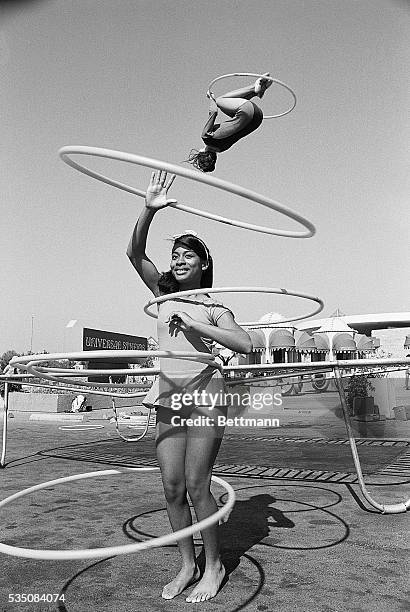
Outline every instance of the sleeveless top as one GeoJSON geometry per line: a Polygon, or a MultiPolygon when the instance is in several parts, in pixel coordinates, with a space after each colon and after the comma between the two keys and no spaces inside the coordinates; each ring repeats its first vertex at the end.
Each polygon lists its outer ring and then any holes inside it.
{"type": "MultiPolygon", "coordinates": [[[[223,377],[219,370],[204,363],[186,359],[160,358],[160,373],[154,382],[143,403],[154,407],[160,406],[177,409],[177,398],[181,399],[182,395],[198,392],[195,397],[200,400],[191,405],[204,406],[211,405],[207,398],[208,394],[220,394],[216,405],[227,405],[225,394],[225,386],[223,377]]],[[[158,306],[157,330],[158,334],[159,350],[201,352],[212,354],[212,349],[215,344],[213,340],[201,336],[196,332],[171,331],[174,327],[165,321],[173,311],[183,311],[196,320],[207,324],[216,326],[219,318],[226,312],[232,312],[222,304],[212,299],[207,295],[197,295],[193,295],[166,301],[158,306]]]]}

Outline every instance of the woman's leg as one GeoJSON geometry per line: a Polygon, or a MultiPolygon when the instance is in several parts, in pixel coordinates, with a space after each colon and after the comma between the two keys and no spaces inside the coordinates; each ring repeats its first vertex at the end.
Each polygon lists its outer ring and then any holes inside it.
{"type": "MultiPolygon", "coordinates": [[[[175,415],[169,408],[157,408],[157,429],[156,446],[157,456],[161,471],[168,515],[173,531],[184,528],[192,524],[192,517],[187,498],[185,478],[186,428],[173,426],[170,421],[171,417],[175,415]]],[[[171,599],[180,593],[200,575],[196,564],[195,553],[192,536],[178,541],[178,545],[182,558],[182,568],[175,578],[163,588],[162,597],[166,599],[171,599]]]]}
{"type": "MultiPolygon", "coordinates": [[[[208,517],[216,512],[218,508],[210,489],[212,469],[220,447],[224,431],[224,426],[218,426],[217,419],[219,415],[226,416],[226,407],[217,407],[211,411],[206,408],[196,408],[191,416],[209,416],[213,424],[187,428],[187,438],[185,472],[188,493],[192,501],[198,521],[208,517]]],[[[201,532],[204,545],[206,564],[205,571],[201,580],[185,601],[192,602],[205,601],[215,596],[219,589],[225,574],[225,571],[220,559],[218,531],[219,527],[217,523],[201,532]]]]}
{"type": "MultiPolygon", "coordinates": [[[[238,89],[226,93],[216,99],[217,107],[230,117],[233,117],[240,106],[242,106],[246,101],[251,99],[256,96],[262,96],[267,87],[272,83],[271,80],[259,78],[254,84],[238,89]],[[262,90],[257,94],[257,82],[261,82],[262,90]]],[[[269,76],[267,72],[265,76],[269,76]]]]}

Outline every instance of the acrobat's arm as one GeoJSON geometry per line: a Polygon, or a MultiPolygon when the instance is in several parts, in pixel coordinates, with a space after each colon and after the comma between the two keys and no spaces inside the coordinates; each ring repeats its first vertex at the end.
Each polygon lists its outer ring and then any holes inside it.
{"type": "Polygon", "coordinates": [[[203,138],[210,137],[214,136],[213,135],[214,124],[218,113],[218,111],[215,111],[210,114],[208,119],[203,129],[201,136],[203,138]]]}

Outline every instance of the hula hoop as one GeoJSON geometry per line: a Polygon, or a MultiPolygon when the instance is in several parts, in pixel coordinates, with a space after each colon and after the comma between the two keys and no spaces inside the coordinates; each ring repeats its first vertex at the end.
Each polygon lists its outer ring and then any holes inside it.
{"type": "Polygon", "coordinates": [[[145,191],[133,187],[111,179],[84,166],[73,160],[69,156],[74,154],[101,157],[166,171],[195,181],[200,182],[243,197],[282,214],[304,226],[305,231],[297,231],[274,229],[235,220],[177,203],[170,203],[174,208],[203,217],[233,226],[268,234],[296,238],[307,238],[313,236],[316,230],[312,223],[288,207],[276,201],[258,193],[221,179],[207,176],[201,173],[166,162],[125,152],[101,148],[85,146],[65,146],[58,151],[62,160],[70,166],[84,174],[125,191],[145,198],[145,191]]]}
{"type": "Polygon", "coordinates": [[[83,424],[85,425],[79,425],[61,426],[60,425],[59,430],[66,431],[86,431],[94,429],[99,429],[104,428],[104,425],[89,425],[83,424]]]}
{"type": "MultiPolygon", "coordinates": [[[[235,502],[235,493],[230,484],[216,476],[212,476],[212,480],[222,486],[228,494],[228,499],[225,505],[211,516],[197,523],[173,533],[146,541],[125,545],[91,549],[71,550],[52,550],[46,549],[40,550],[16,547],[0,543],[0,551],[11,556],[45,560],[62,560],[102,558],[124,554],[128,554],[142,550],[166,545],[176,542],[216,523],[230,512],[235,502]]],[[[8,497],[0,502],[0,508],[5,506],[13,500],[25,496],[31,492],[38,491],[57,484],[100,476],[126,473],[131,472],[160,470],[155,467],[144,467],[142,468],[124,468],[120,470],[113,469],[79,474],[61,478],[30,487],[8,497]]]]}
{"type": "MultiPolygon", "coordinates": [[[[131,399],[132,398],[141,397],[148,392],[144,391],[132,393],[117,393],[109,392],[108,389],[115,388],[132,388],[139,387],[139,385],[125,384],[119,384],[99,383],[98,386],[106,388],[108,391],[98,391],[88,387],[84,388],[84,382],[75,381],[71,386],[61,385],[56,385],[41,383],[35,383],[27,381],[19,381],[12,379],[12,381],[6,376],[0,376],[0,381],[16,384],[40,388],[46,388],[54,390],[63,390],[78,393],[80,390],[91,395],[99,395],[107,397],[112,397],[112,396],[131,399]]],[[[151,374],[155,375],[159,374],[159,368],[154,369],[153,367],[151,374]]],[[[135,370],[132,371],[135,375],[135,370]]]]}
{"type": "MultiPolygon", "coordinates": [[[[204,363],[222,372],[222,366],[216,362],[212,354],[203,352],[177,351],[138,350],[134,351],[121,350],[85,351],[73,353],[40,354],[14,357],[11,361],[12,366],[22,369],[35,377],[73,386],[73,381],[56,375],[56,368],[39,367],[36,365],[42,362],[64,360],[85,360],[104,359],[124,361],[128,358],[142,358],[151,357],[181,359],[191,360],[197,362],[204,363]]],[[[146,391],[138,391],[134,393],[116,394],[92,390],[88,392],[98,395],[107,395],[119,397],[141,397],[146,395],[146,391]]],[[[152,375],[154,371],[150,368],[135,370],[123,370],[131,375],[146,373],[152,375]]],[[[92,370],[95,374],[107,375],[110,371],[114,375],[119,375],[122,370],[92,370]]],[[[82,381],[78,383],[78,388],[99,386],[96,382],[82,381]]],[[[84,371],[79,370],[77,374],[71,369],[71,376],[82,376],[84,371]]]]}
{"type": "MultiPolygon", "coordinates": [[[[12,367],[25,367],[32,362],[37,363],[62,360],[83,361],[96,360],[101,359],[107,361],[112,361],[118,359],[124,362],[129,359],[153,357],[160,358],[191,359],[205,362],[213,359],[212,355],[203,352],[183,351],[177,351],[173,352],[169,351],[153,350],[98,350],[94,351],[80,351],[69,353],[58,353],[25,355],[13,357],[10,363],[12,367]]],[[[76,376],[81,376],[83,370],[70,370],[70,372],[76,372],[76,376]]],[[[115,375],[122,370],[112,370],[115,375]]],[[[138,372],[143,371],[134,369],[129,371],[138,372]]],[[[101,370],[101,372],[108,372],[109,370],[101,370]]],[[[147,370],[152,372],[152,368],[147,370]]],[[[43,368],[48,371],[49,368],[43,368]]],[[[50,370],[54,369],[50,367],[50,370]]]]}
{"type": "MultiPolygon", "coordinates": [[[[235,293],[248,293],[252,292],[263,293],[272,293],[286,295],[294,297],[298,297],[319,303],[319,305],[312,313],[282,320],[281,324],[288,322],[301,320],[312,316],[322,311],[324,306],[323,302],[320,298],[301,293],[290,291],[284,289],[261,287],[224,287],[220,288],[206,288],[182,291],[163,295],[159,297],[151,299],[144,307],[144,311],[149,317],[158,318],[157,314],[150,311],[150,308],[156,304],[160,304],[168,300],[181,297],[195,294],[220,293],[230,292],[235,293]]],[[[240,322],[239,325],[244,326],[252,326],[257,324],[263,327],[272,327],[272,323],[261,324],[254,322],[240,322]]]]}
{"type": "Polygon", "coordinates": [[[270,81],[279,85],[283,87],[290,92],[293,98],[293,102],[291,106],[285,111],[279,114],[273,115],[267,115],[262,117],[265,119],[269,119],[276,118],[284,116],[288,114],[295,108],[297,101],[296,95],[292,89],[287,85],[283,82],[277,79],[260,74],[256,73],[229,73],[215,78],[209,85],[208,89],[212,94],[212,86],[217,82],[223,79],[230,77],[263,77],[270,81]]]}

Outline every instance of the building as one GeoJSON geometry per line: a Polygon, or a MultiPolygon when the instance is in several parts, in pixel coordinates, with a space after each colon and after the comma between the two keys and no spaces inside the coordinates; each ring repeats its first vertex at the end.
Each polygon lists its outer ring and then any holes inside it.
{"type": "Polygon", "coordinates": [[[374,357],[405,357],[410,348],[410,313],[391,313],[347,316],[336,313],[330,318],[287,323],[282,315],[275,313],[268,313],[261,317],[259,324],[247,329],[253,341],[253,352],[239,358],[239,363],[244,364],[290,363],[316,361],[328,361],[369,358],[374,357]]]}

